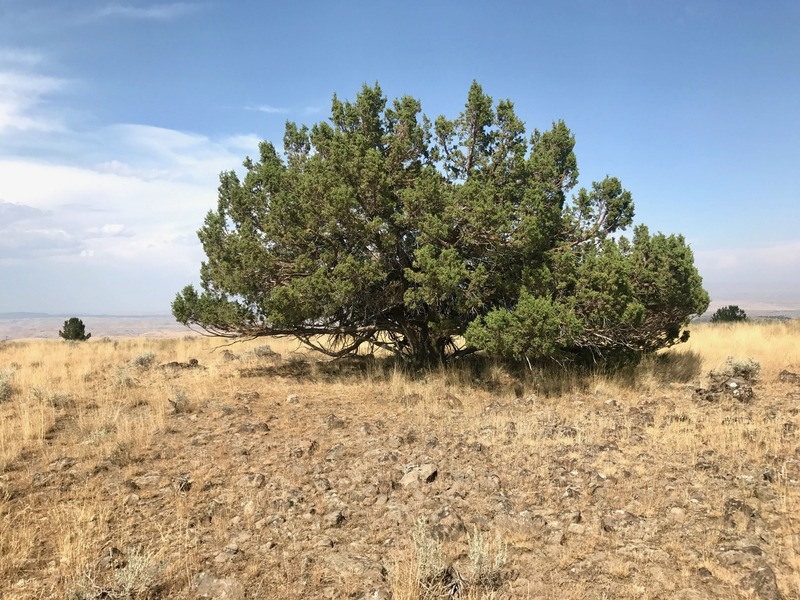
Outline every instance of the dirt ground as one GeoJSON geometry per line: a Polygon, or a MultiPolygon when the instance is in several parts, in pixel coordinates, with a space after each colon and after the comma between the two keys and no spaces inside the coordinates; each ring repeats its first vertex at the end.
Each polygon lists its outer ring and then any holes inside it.
{"type": "MultiPolygon", "coordinates": [[[[4,343],[0,351],[0,498],[0,597],[5,598],[586,598],[800,598],[800,439],[800,380],[779,374],[800,372],[797,355],[767,356],[751,397],[697,392],[714,387],[707,371],[720,365],[695,346],[622,376],[516,382],[499,367],[451,375],[437,373],[415,378],[354,362],[325,365],[285,344],[270,355],[261,342],[214,349],[219,343],[201,339],[141,340],[71,344],[51,342],[4,343]]],[[[787,337],[799,331],[778,325],[787,337]]]]}

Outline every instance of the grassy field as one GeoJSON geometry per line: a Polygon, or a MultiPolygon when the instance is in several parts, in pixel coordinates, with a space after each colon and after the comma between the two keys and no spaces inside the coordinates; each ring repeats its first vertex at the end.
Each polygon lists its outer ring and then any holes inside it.
{"type": "Polygon", "coordinates": [[[0,342],[0,598],[440,598],[800,598],[800,382],[778,375],[785,370],[800,374],[800,321],[728,326],[696,325],[690,342],[615,374],[538,370],[518,377],[501,365],[474,365],[412,377],[377,361],[325,362],[287,340],[256,340],[230,345],[203,337],[106,339],[73,344],[52,340],[0,342]],[[725,370],[727,358],[756,360],[761,366],[752,401],[722,394],[710,401],[695,390],[713,386],[709,372],[725,370]]]}

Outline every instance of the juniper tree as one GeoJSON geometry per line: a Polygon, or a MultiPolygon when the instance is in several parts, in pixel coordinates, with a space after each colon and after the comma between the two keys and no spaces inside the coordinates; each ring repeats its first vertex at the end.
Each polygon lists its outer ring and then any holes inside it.
{"type": "Polygon", "coordinates": [[[364,348],[382,348],[420,364],[440,363],[478,350],[518,359],[636,356],[686,340],[689,316],[704,312],[709,301],[686,240],[680,235],[651,234],[643,224],[634,228],[631,239],[620,234],[634,222],[634,201],[615,176],[576,190],[578,174],[573,135],[562,120],[528,135],[510,100],[495,101],[473,82],[463,113],[453,119],[428,120],[416,98],[402,97],[389,104],[378,86],[365,86],[352,102],[333,97],[330,120],[309,127],[287,122],[281,153],[270,142],[262,142],[257,160],[245,159],[243,179],[233,171],[221,173],[217,209],[209,212],[198,234],[208,259],[201,264],[201,291],[187,285],[171,306],[178,321],[223,336],[293,336],[307,345],[339,358],[364,348]]]}
{"type": "Polygon", "coordinates": [[[63,329],[59,331],[59,336],[65,340],[70,341],[85,341],[91,338],[91,333],[85,333],[85,326],[82,320],[76,317],[73,317],[64,322],[63,329]]]}
{"type": "Polygon", "coordinates": [[[721,307],[716,310],[711,317],[711,322],[714,323],[739,322],[748,321],[747,313],[736,305],[729,305],[727,306],[721,307]]]}

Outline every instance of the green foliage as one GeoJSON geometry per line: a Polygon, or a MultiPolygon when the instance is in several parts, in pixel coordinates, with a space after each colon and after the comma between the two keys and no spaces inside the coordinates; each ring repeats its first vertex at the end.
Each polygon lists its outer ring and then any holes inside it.
{"type": "Polygon", "coordinates": [[[742,322],[748,319],[746,312],[738,307],[737,305],[729,305],[717,309],[713,314],[710,322],[715,323],[742,322]]]}
{"type": "Polygon", "coordinates": [[[178,321],[218,335],[290,335],[333,356],[353,355],[360,347],[383,348],[420,364],[435,363],[480,350],[517,359],[602,359],[639,355],[686,340],[689,317],[705,311],[709,299],[683,236],[652,234],[640,224],[629,239],[619,234],[633,224],[633,199],[613,176],[574,191],[579,177],[573,135],[562,121],[528,136],[510,101],[495,102],[473,82],[464,111],[453,120],[442,116],[430,122],[417,100],[406,96],[389,104],[378,86],[365,86],[354,102],[333,99],[330,120],[308,127],[287,123],[282,154],[270,142],[262,142],[258,160],[245,159],[243,179],[234,172],[221,173],[217,208],[208,214],[198,234],[208,258],[201,266],[201,291],[187,285],[171,306],[178,321]]]}
{"type": "Polygon", "coordinates": [[[141,369],[149,369],[154,363],[156,358],[156,354],[152,352],[144,352],[136,357],[131,361],[132,365],[137,367],[141,369]]]}
{"type": "Polygon", "coordinates": [[[85,326],[82,320],[75,317],[73,317],[64,322],[63,329],[59,331],[59,336],[65,340],[70,341],[85,341],[91,338],[91,333],[85,333],[85,326]]]}
{"type": "Polygon", "coordinates": [[[723,378],[739,378],[751,382],[756,382],[760,379],[761,366],[759,362],[752,358],[742,359],[735,359],[732,357],[728,357],[724,366],[718,375],[723,378]]]}

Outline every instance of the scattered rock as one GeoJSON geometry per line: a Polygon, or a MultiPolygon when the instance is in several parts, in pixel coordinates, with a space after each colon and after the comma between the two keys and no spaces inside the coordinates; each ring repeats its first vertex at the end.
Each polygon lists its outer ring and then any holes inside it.
{"type": "Polygon", "coordinates": [[[233,579],[229,578],[220,579],[206,572],[202,572],[195,577],[194,582],[196,594],[200,598],[206,598],[214,600],[244,600],[245,596],[245,592],[244,587],[233,579]]]}
{"type": "Polygon", "coordinates": [[[752,528],[754,524],[754,520],[758,517],[758,513],[750,506],[741,500],[735,499],[729,499],[725,504],[723,520],[731,527],[737,527],[737,525],[741,525],[746,529],[752,528]]]}
{"type": "Polygon", "coordinates": [[[627,528],[639,522],[641,519],[637,516],[624,510],[615,510],[605,515],[602,519],[602,527],[604,531],[612,532],[627,528]]]}
{"type": "Polygon", "coordinates": [[[77,459],[70,457],[64,457],[53,460],[49,465],[50,469],[58,471],[62,471],[67,470],[74,466],[77,462],[77,459]]]}
{"type": "Polygon", "coordinates": [[[136,489],[152,488],[159,487],[163,478],[159,473],[151,472],[133,479],[132,483],[136,485],[136,489]]]}
{"type": "Polygon", "coordinates": [[[266,482],[266,478],[264,474],[260,473],[248,473],[237,481],[237,486],[244,487],[260,488],[264,486],[266,482]]]}
{"type": "Polygon", "coordinates": [[[164,369],[206,369],[206,367],[200,364],[198,360],[193,358],[186,362],[182,362],[174,361],[166,363],[160,365],[159,368],[164,369]]]}
{"type": "Polygon", "coordinates": [[[549,533],[544,542],[549,545],[563,545],[565,540],[565,536],[563,531],[560,530],[556,530],[549,533]]]}
{"type": "Polygon", "coordinates": [[[231,351],[228,349],[224,349],[221,356],[224,361],[229,362],[237,360],[239,360],[239,356],[235,354],[231,351]]]}
{"type": "Polygon", "coordinates": [[[325,455],[325,460],[330,462],[338,460],[342,458],[345,452],[345,447],[342,443],[338,443],[332,447],[325,455]]]}
{"type": "Polygon", "coordinates": [[[753,594],[761,600],[782,600],[782,596],[779,591],[775,574],[772,568],[768,564],[764,563],[740,580],[740,586],[746,593],[753,594]]]}
{"type": "Polygon", "coordinates": [[[404,406],[410,407],[415,406],[422,401],[422,396],[417,393],[412,393],[406,394],[400,397],[400,403],[404,406]]]}
{"type": "Polygon", "coordinates": [[[261,358],[280,358],[280,354],[272,350],[270,346],[266,344],[257,347],[251,351],[252,355],[261,358]]]}
{"type": "Polygon", "coordinates": [[[440,402],[452,410],[457,410],[463,408],[463,404],[460,398],[448,392],[441,397],[440,402]]]}
{"type": "Polygon", "coordinates": [[[762,485],[756,487],[754,491],[754,496],[760,500],[765,501],[769,501],[774,500],[777,496],[774,490],[768,486],[762,485]]]}
{"type": "Polygon", "coordinates": [[[340,429],[345,427],[345,421],[337,416],[333,413],[331,413],[325,418],[325,422],[329,429],[340,429]]]}
{"type": "Polygon", "coordinates": [[[684,508],[678,507],[674,507],[669,510],[669,515],[670,519],[679,523],[683,523],[686,519],[686,512],[684,508]]]}
{"type": "Polygon", "coordinates": [[[466,532],[466,528],[461,518],[452,508],[448,506],[440,510],[431,517],[430,522],[431,530],[436,539],[452,541],[458,539],[466,532]]]}
{"type": "Polygon", "coordinates": [[[433,463],[428,463],[421,465],[415,465],[410,468],[402,478],[399,483],[400,486],[407,487],[421,482],[428,483],[432,483],[436,478],[438,474],[438,467],[433,463]]]}
{"type": "Polygon", "coordinates": [[[345,522],[346,518],[345,514],[341,511],[335,511],[325,515],[324,520],[329,527],[337,528],[342,526],[345,522]]]}
{"type": "Polygon", "coordinates": [[[713,574],[708,568],[704,567],[700,567],[697,572],[698,576],[702,579],[708,579],[714,576],[713,575],[713,574]]]}
{"type": "Polygon", "coordinates": [[[800,375],[797,374],[784,369],[779,373],[778,377],[778,381],[782,382],[796,385],[800,385],[800,375]]]}
{"type": "Polygon", "coordinates": [[[743,403],[750,402],[754,396],[754,392],[751,383],[741,378],[728,378],[721,381],[712,382],[711,387],[707,389],[703,388],[696,388],[694,392],[696,399],[712,402],[716,402],[723,396],[728,396],[736,399],[743,403]]]}

